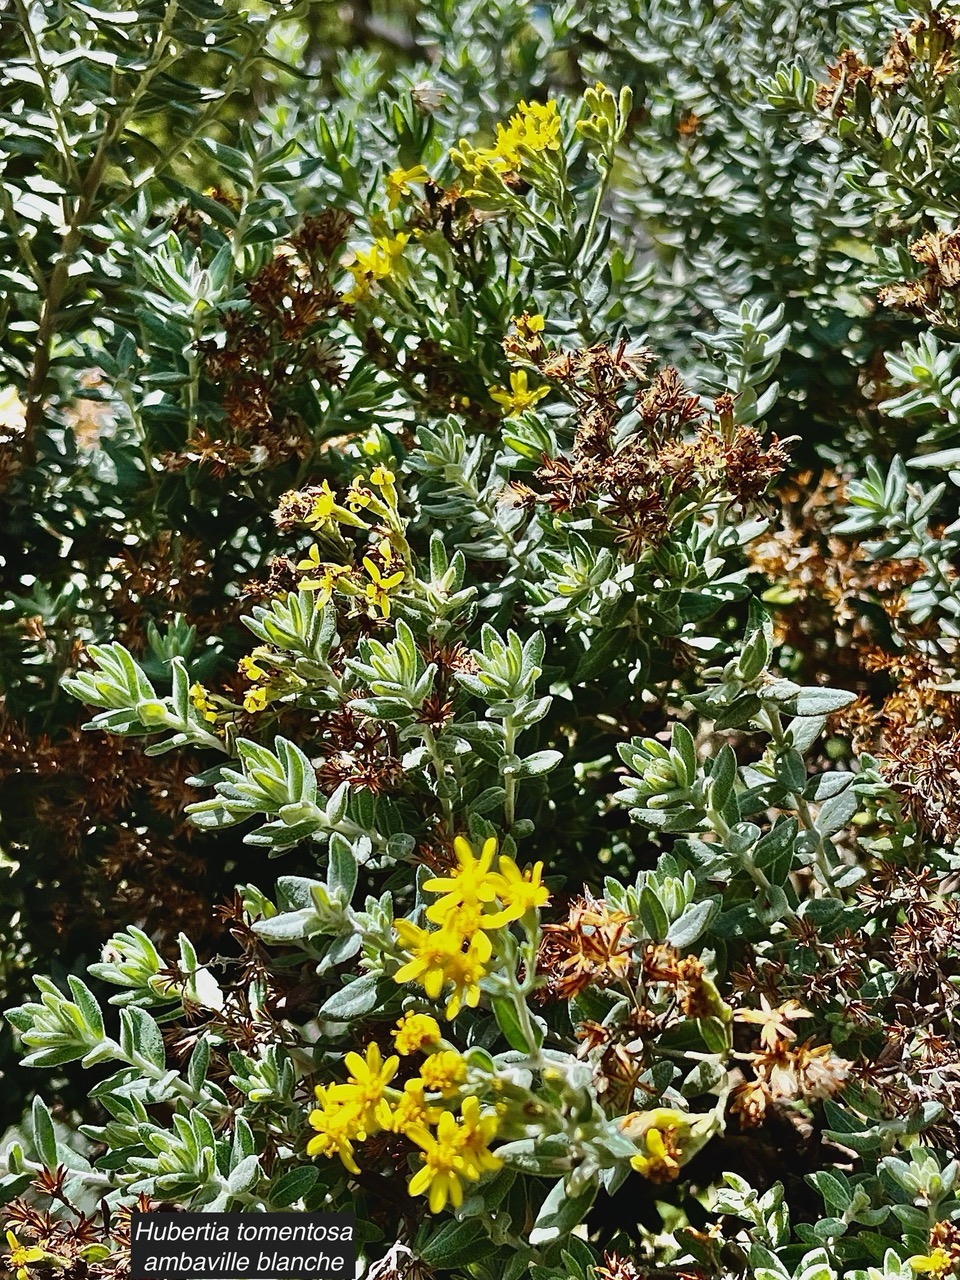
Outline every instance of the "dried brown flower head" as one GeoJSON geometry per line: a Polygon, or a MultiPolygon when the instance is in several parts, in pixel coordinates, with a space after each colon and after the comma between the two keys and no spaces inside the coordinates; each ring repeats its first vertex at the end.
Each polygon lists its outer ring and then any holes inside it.
{"type": "Polygon", "coordinates": [[[536,968],[545,978],[544,991],[553,998],[570,999],[591,984],[606,986],[628,977],[632,969],[635,940],[629,930],[630,917],[619,911],[612,911],[604,901],[587,894],[573,902],[565,922],[545,925],[536,968]]]}

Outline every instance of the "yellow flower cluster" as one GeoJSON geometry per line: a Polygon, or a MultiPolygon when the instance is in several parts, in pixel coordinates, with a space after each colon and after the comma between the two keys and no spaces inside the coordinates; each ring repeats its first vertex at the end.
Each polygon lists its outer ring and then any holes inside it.
{"type": "Polygon", "coordinates": [[[211,724],[217,720],[217,711],[216,706],[205,687],[199,683],[194,683],[190,689],[190,696],[194,707],[203,719],[211,724]]]}
{"type": "Polygon", "coordinates": [[[365,585],[365,594],[369,604],[380,611],[384,618],[389,618],[391,611],[390,592],[395,590],[404,579],[405,571],[402,567],[393,569],[394,554],[389,540],[383,539],[378,545],[378,551],[388,571],[385,575],[370,557],[364,557],[362,564],[371,581],[365,585]]]}
{"type": "MultiPolygon", "coordinates": [[[[252,685],[244,694],[242,702],[243,708],[248,714],[256,714],[263,711],[271,701],[292,691],[297,685],[293,678],[277,678],[257,664],[259,658],[268,651],[260,649],[241,658],[238,663],[238,670],[252,685]]],[[[236,712],[236,704],[228,699],[212,694],[199,682],[190,687],[190,696],[194,707],[202,719],[215,726],[221,713],[229,715],[236,712]]],[[[215,730],[222,733],[222,726],[215,730]]]]}
{"type": "Polygon", "coordinates": [[[382,539],[376,547],[384,566],[382,570],[370,556],[363,557],[362,566],[369,579],[358,591],[349,580],[352,572],[351,567],[321,562],[318,545],[313,545],[305,558],[298,562],[297,568],[308,575],[298,584],[303,588],[317,591],[317,604],[319,608],[327,603],[338,585],[347,595],[363,594],[371,607],[379,610],[384,619],[391,615],[391,595],[404,580],[405,572],[402,562],[398,562],[389,539],[382,539]]]}
{"type": "Polygon", "coordinates": [[[409,234],[400,233],[394,237],[380,236],[368,248],[357,251],[355,261],[348,268],[353,280],[353,285],[344,295],[344,301],[353,304],[369,296],[372,286],[392,275],[409,239],[409,234]]]}
{"type": "Polygon", "coordinates": [[[288,694],[296,692],[303,687],[303,681],[293,673],[270,671],[260,664],[271,659],[270,647],[262,646],[238,660],[238,671],[250,684],[242,699],[243,709],[249,714],[257,714],[263,711],[273,702],[288,694]]]}
{"type": "Polygon", "coordinates": [[[499,1168],[502,1163],[488,1148],[498,1129],[496,1113],[483,1114],[476,1096],[463,1097],[459,1117],[427,1098],[427,1092],[447,1097],[458,1092],[467,1079],[467,1063],[457,1051],[442,1047],[440,1027],[431,1016],[409,1012],[403,1015],[393,1033],[399,1056],[429,1049],[418,1076],[407,1080],[402,1090],[390,1087],[401,1061],[397,1054],[384,1060],[378,1045],[369,1044],[364,1057],[349,1052],[343,1061],[350,1074],[346,1083],[316,1086],[317,1105],[308,1116],[315,1133],[306,1146],[310,1156],[338,1157],[349,1173],[360,1174],[353,1145],[383,1131],[404,1134],[421,1149],[422,1168],[410,1179],[410,1195],[427,1194],[431,1211],[440,1212],[449,1201],[457,1208],[463,1201],[463,1181],[476,1181],[485,1173],[499,1168]]]}
{"type": "Polygon", "coordinates": [[[243,708],[249,714],[257,714],[266,709],[269,701],[269,692],[264,686],[256,686],[246,692],[243,699],[243,708]]]}
{"type": "Polygon", "coordinates": [[[347,506],[338,503],[328,481],[324,480],[315,495],[312,508],[304,518],[304,522],[312,528],[318,529],[331,528],[338,525],[344,525],[361,528],[369,527],[355,513],[357,503],[351,500],[348,492],[347,506]]]}
{"type": "Polygon", "coordinates": [[[339,565],[322,561],[318,545],[314,543],[305,557],[297,563],[297,570],[308,575],[299,581],[299,586],[304,589],[316,591],[316,607],[321,608],[328,603],[339,580],[349,575],[351,571],[349,566],[339,565]]]}
{"type": "Polygon", "coordinates": [[[356,1053],[348,1053],[343,1061],[350,1073],[347,1083],[316,1087],[315,1094],[319,1105],[309,1114],[309,1123],[316,1133],[307,1146],[308,1155],[339,1156],[344,1166],[352,1173],[360,1173],[354,1157],[353,1144],[391,1127],[391,1112],[385,1091],[399,1067],[399,1057],[392,1056],[384,1061],[378,1046],[371,1042],[367,1047],[365,1059],[356,1053]]]}
{"type": "Polygon", "coordinates": [[[539,313],[532,314],[526,312],[512,318],[513,324],[517,332],[518,337],[527,342],[543,341],[541,337],[545,329],[545,317],[539,313]]]}
{"type": "Polygon", "coordinates": [[[466,171],[478,174],[487,168],[498,174],[521,171],[528,156],[559,150],[561,121],[556,101],[550,100],[545,103],[520,103],[507,125],[498,124],[493,147],[475,149],[463,139],[452,156],[466,171]]]}
{"type": "Polygon", "coordinates": [[[382,465],[377,465],[371,473],[368,484],[359,477],[354,478],[341,503],[325,480],[314,496],[311,510],[302,518],[305,524],[324,533],[344,525],[371,531],[372,526],[356,513],[364,509],[383,522],[391,536],[379,538],[375,548],[380,564],[369,555],[363,557],[362,566],[368,580],[355,580],[352,566],[325,562],[318,546],[315,542],[296,566],[304,575],[299,584],[302,588],[317,591],[317,607],[325,606],[336,589],[349,596],[364,596],[369,606],[386,618],[391,614],[391,593],[395,592],[406,576],[406,564],[397,554],[392,539],[397,539],[404,547],[403,525],[398,513],[398,499],[394,473],[382,465]]]}
{"type": "Polygon", "coordinates": [[[547,903],[550,895],[541,881],[543,863],[538,863],[528,872],[522,873],[514,860],[501,855],[497,871],[492,870],[498,842],[492,837],[485,842],[478,858],[466,839],[457,836],[454,845],[457,865],[450,875],[426,880],[423,889],[440,897],[426,909],[427,921],[440,927],[429,930],[402,919],[395,926],[400,943],[408,958],[394,976],[398,983],[418,981],[430,999],[437,1000],[446,986],[453,986],[446,1005],[446,1018],[452,1021],[463,1006],[477,1007],[480,996],[480,982],[487,972],[494,949],[489,934],[547,903]]]}
{"type": "Polygon", "coordinates": [[[268,679],[268,672],[258,664],[256,651],[255,653],[241,657],[238,663],[238,671],[251,683],[268,679]]]}
{"type": "Polygon", "coordinates": [[[927,1255],[915,1255],[908,1259],[909,1264],[915,1272],[933,1277],[933,1280],[943,1280],[947,1276],[953,1274],[955,1269],[953,1258],[949,1252],[941,1246],[937,1246],[927,1255]]]}
{"type": "Polygon", "coordinates": [[[426,1087],[432,1091],[447,1095],[454,1093],[465,1080],[467,1075],[466,1064],[462,1056],[453,1050],[443,1050],[428,1056],[420,1068],[420,1075],[426,1087]]]}

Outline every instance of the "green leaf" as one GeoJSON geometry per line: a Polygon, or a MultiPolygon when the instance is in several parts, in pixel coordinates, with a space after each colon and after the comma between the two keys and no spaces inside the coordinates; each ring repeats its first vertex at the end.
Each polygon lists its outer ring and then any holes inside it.
{"type": "Polygon", "coordinates": [[[542,1041],[542,1034],[537,1044],[530,1046],[524,1033],[514,1001],[506,996],[498,996],[490,1000],[497,1023],[511,1047],[522,1053],[529,1053],[537,1049],[542,1041]]]}
{"type": "Polygon", "coordinates": [[[195,1090],[199,1090],[205,1082],[210,1059],[210,1043],[206,1036],[202,1036],[198,1041],[190,1057],[187,1067],[187,1078],[190,1084],[195,1090]]]}
{"type": "Polygon", "coordinates": [[[50,1111],[40,1097],[36,1096],[33,1101],[32,1112],[34,1142],[41,1161],[48,1170],[55,1171],[59,1164],[57,1139],[50,1111]]]}
{"type": "Polygon", "coordinates": [[[716,810],[722,812],[732,794],[737,775],[737,759],[730,744],[725,744],[715,758],[710,773],[710,804],[716,810]]]}
{"type": "Polygon", "coordinates": [[[807,1175],[807,1181],[817,1188],[824,1200],[826,1207],[841,1215],[845,1213],[852,1200],[852,1191],[841,1177],[826,1171],[818,1171],[812,1174],[807,1175]]]}
{"type": "Polygon", "coordinates": [[[798,827],[796,820],[792,818],[778,821],[771,831],[761,838],[753,849],[751,856],[755,866],[764,872],[770,882],[775,885],[782,886],[791,870],[793,864],[798,827]]]}
{"type": "Polygon", "coordinates": [[[792,713],[799,716],[825,716],[841,710],[855,700],[855,693],[824,688],[806,688],[797,694],[793,704],[792,713]]]}
{"type": "Polygon", "coordinates": [[[166,1070],[166,1052],[160,1028],[154,1018],[144,1010],[136,1006],[129,1006],[121,1010],[122,1046],[127,1057],[141,1056],[159,1071],[166,1070]]]}
{"type": "Polygon", "coordinates": [[[479,1242],[487,1239],[485,1227],[475,1219],[468,1219],[462,1222],[449,1222],[435,1232],[429,1227],[423,1231],[424,1241],[418,1244],[418,1256],[429,1266],[441,1271],[468,1264],[477,1258],[479,1242]]]}
{"type": "Polygon", "coordinates": [[[85,1023],[92,1035],[99,1039],[104,1038],[104,1023],[102,1013],[98,1003],[90,990],[80,978],[70,975],[68,981],[73,998],[83,1017],[85,1023]]]}
{"type": "Polygon", "coordinates": [[[553,749],[536,752],[522,760],[518,773],[518,777],[529,777],[543,775],[555,768],[563,758],[562,753],[553,749]]]}
{"type": "Polygon", "coordinates": [[[287,1171],[273,1185],[268,1196],[270,1203],[277,1208],[286,1208],[294,1204],[307,1195],[319,1178],[319,1169],[313,1165],[305,1165],[287,1171]]]}
{"type": "Polygon", "coordinates": [[[366,974],[346,984],[326,1001],[320,1010],[320,1017],[331,1021],[348,1022],[360,1018],[373,1011],[382,1002],[381,981],[376,975],[366,974]]]}
{"type": "Polygon", "coordinates": [[[847,826],[857,812],[859,804],[855,789],[849,785],[838,794],[827,799],[821,807],[815,822],[816,829],[820,835],[826,839],[831,837],[847,826]]]}
{"type": "Polygon", "coordinates": [[[640,918],[648,937],[657,942],[661,942],[666,939],[669,929],[669,918],[665,909],[658,896],[650,885],[646,884],[641,891],[639,905],[640,918]]]}
{"type": "Polygon", "coordinates": [[[670,925],[666,935],[666,941],[681,951],[687,950],[706,932],[710,924],[720,911],[720,898],[713,898],[703,901],[690,903],[676,920],[670,925]]]}
{"type": "Polygon", "coordinates": [[[569,1195],[564,1181],[559,1181],[554,1185],[540,1209],[529,1237],[531,1245],[542,1246],[567,1235],[583,1222],[597,1194],[598,1186],[596,1182],[592,1182],[577,1195],[569,1195]]]}
{"type": "Polygon", "coordinates": [[[228,1189],[231,1194],[238,1195],[250,1191],[255,1186],[261,1175],[258,1155],[252,1154],[243,1159],[231,1172],[228,1179],[228,1189]]]}
{"type": "Polygon", "coordinates": [[[358,878],[358,866],[353,851],[348,841],[338,833],[334,833],[331,837],[329,849],[329,865],[328,882],[331,893],[336,895],[345,905],[350,903],[358,878]]]}
{"type": "Polygon", "coordinates": [[[698,762],[695,741],[687,726],[678,721],[673,724],[671,739],[671,744],[673,748],[680,756],[683,761],[686,777],[685,782],[688,787],[692,785],[697,776],[698,768],[698,762]]]}
{"type": "Polygon", "coordinates": [[[583,683],[593,679],[607,670],[625,649],[628,633],[622,628],[615,628],[594,635],[591,640],[591,647],[583,653],[578,662],[572,677],[575,683],[583,683]]]}

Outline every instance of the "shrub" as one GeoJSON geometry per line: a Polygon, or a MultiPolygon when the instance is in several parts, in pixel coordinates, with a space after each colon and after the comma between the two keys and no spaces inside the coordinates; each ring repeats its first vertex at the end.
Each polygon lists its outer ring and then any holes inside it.
{"type": "Polygon", "coordinates": [[[36,113],[36,144],[9,152],[5,231],[22,260],[8,275],[9,522],[21,532],[7,568],[32,579],[9,607],[10,794],[33,797],[13,819],[14,893],[41,913],[123,877],[99,959],[85,965],[89,924],[51,981],[33,954],[51,946],[26,911],[6,942],[11,996],[32,969],[37,993],[7,1012],[28,1066],[54,1069],[54,1108],[40,1097],[4,1155],[11,1266],[30,1274],[126,1274],[130,1207],[354,1210],[370,1276],[624,1280],[646,1275],[947,1278],[960,1266],[957,1142],[957,617],[956,156],[960,18],[925,7],[900,31],[880,8],[749,4],[681,5],[569,7],[432,4],[399,26],[366,9],[334,33],[329,14],[197,4],[151,10],[134,46],[123,10],[22,6],[8,104],[36,113]],[[64,200],[63,230],[24,183],[32,164],[64,200]],[[325,34],[359,47],[311,71],[311,48],[325,34]],[[76,872],[44,838],[51,822],[65,829],[76,872]],[[260,67],[268,77],[248,113],[235,98],[260,67]],[[69,768],[80,795],[49,794],[69,768]],[[64,695],[90,709],[81,735],[64,695]]]}

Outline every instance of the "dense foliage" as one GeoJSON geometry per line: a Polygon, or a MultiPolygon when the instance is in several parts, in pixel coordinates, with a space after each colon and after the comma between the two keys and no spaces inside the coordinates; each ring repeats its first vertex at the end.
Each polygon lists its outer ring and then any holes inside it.
{"type": "Polygon", "coordinates": [[[352,1210],[370,1277],[624,1280],[646,1275],[879,1280],[959,1273],[960,677],[960,371],[960,14],[921,3],[823,5],[620,0],[542,7],[504,0],[341,6],[205,0],[15,3],[0,16],[8,56],[0,86],[2,500],[0,986],[9,1024],[0,1060],[10,1128],[0,1178],[9,1267],[22,1280],[127,1276],[130,1207],[352,1210]]]}

